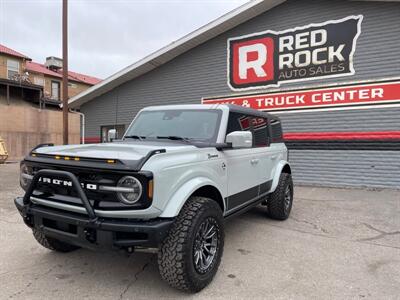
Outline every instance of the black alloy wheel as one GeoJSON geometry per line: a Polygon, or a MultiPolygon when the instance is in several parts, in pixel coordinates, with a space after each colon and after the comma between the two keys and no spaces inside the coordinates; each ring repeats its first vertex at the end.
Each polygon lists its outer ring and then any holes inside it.
{"type": "Polygon", "coordinates": [[[214,261],[215,259],[219,244],[218,238],[219,236],[219,228],[216,220],[210,217],[202,222],[198,230],[194,241],[193,248],[193,258],[196,271],[202,274],[206,273],[214,261]]]}

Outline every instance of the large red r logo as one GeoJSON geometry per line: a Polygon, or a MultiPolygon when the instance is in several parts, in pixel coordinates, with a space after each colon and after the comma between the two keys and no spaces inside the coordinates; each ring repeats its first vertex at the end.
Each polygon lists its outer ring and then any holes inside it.
{"type": "Polygon", "coordinates": [[[232,73],[230,77],[232,86],[240,86],[260,82],[273,81],[274,77],[274,40],[270,37],[266,37],[264,38],[256,39],[239,42],[232,41],[231,46],[231,58],[230,63],[232,64],[231,69],[232,73]]]}

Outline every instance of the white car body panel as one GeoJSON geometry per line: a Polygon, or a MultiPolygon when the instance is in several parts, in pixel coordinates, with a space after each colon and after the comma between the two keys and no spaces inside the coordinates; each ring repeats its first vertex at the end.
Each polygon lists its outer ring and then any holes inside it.
{"type": "Polygon", "coordinates": [[[135,160],[143,158],[149,151],[162,148],[170,153],[192,151],[196,149],[196,147],[191,145],[185,145],[173,146],[166,144],[161,146],[155,145],[140,145],[132,141],[121,143],[108,143],[94,144],[72,145],[45,147],[37,149],[36,152],[42,154],[68,156],[77,156],[85,158],[113,159],[128,160],[135,160]]]}
{"type": "Polygon", "coordinates": [[[172,207],[181,208],[186,200],[196,189],[206,185],[212,185],[219,190],[223,198],[227,197],[226,171],[221,166],[224,161],[221,157],[221,153],[214,148],[202,148],[195,151],[189,151],[185,154],[181,153],[176,153],[172,154],[166,153],[160,154],[153,157],[143,166],[143,170],[151,171],[154,175],[154,190],[153,205],[157,208],[163,211],[162,217],[172,217],[177,215],[177,209],[171,213],[172,207]],[[168,213],[164,210],[171,201],[177,202],[169,207],[168,213]],[[191,194],[184,194],[183,191],[192,189],[191,194]],[[218,155],[218,157],[209,158],[209,155],[214,156],[218,155]]]}
{"type": "MultiPolygon", "coordinates": [[[[212,186],[218,190],[223,200],[224,216],[230,212],[228,205],[229,197],[237,194],[264,183],[268,182],[270,187],[269,192],[273,192],[276,188],[283,168],[287,165],[287,149],[284,143],[273,143],[266,147],[218,150],[214,147],[199,147],[181,142],[173,143],[163,142],[153,143],[137,142],[137,140],[127,140],[122,143],[117,142],[111,143],[79,145],[56,146],[40,148],[34,151],[41,154],[68,156],[75,156],[91,158],[116,159],[123,161],[136,161],[145,157],[150,151],[158,149],[166,149],[165,153],[156,154],[144,163],[141,170],[153,172],[154,187],[152,205],[146,209],[115,211],[114,218],[127,218],[149,219],[158,217],[165,218],[171,218],[177,216],[187,199],[198,189],[205,186],[212,186]]],[[[220,109],[222,113],[219,131],[217,137],[217,143],[225,143],[229,111],[228,105],[172,105],[145,108],[141,111],[155,110],[198,109],[220,109]]],[[[128,128],[127,133],[134,122],[128,128]]]]}

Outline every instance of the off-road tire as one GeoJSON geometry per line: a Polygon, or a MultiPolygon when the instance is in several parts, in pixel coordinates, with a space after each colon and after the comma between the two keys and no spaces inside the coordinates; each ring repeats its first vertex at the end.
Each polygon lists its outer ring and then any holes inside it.
{"type": "Polygon", "coordinates": [[[51,250],[65,253],[73,251],[79,249],[80,247],[63,242],[53,238],[47,237],[41,230],[34,228],[33,231],[33,235],[38,242],[44,247],[51,250]]]}
{"type": "Polygon", "coordinates": [[[211,199],[203,197],[191,197],[184,205],[172,226],[168,235],[163,242],[158,253],[158,266],[161,277],[171,286],[184,291],[193,292],[198,292],[208,285],[212,280],[218,269],[223,252],[224,240],[224,223],[221,209],[217,202],[211,199]],[[195,236],[200,229],[200,225],[207,220],[214,220],[217,230],[218,242],[214,257],[211,264],[204,274],[202,274],[196,270],[194,258],[195,252],[195,236]]]}
{"type": "Polygon", "coordinates": [[[268,216],[273,219],[278,220],[285,220],[289,217],[292,206],[293,200],[293,183],[291,174],[285,173],[281,173],[278,185],[276,189],[270,196],[267,202],[268,212],[268,216]],[[285,194],[288,188],[290,189],[290,203],[285,205],[285,194]]]}

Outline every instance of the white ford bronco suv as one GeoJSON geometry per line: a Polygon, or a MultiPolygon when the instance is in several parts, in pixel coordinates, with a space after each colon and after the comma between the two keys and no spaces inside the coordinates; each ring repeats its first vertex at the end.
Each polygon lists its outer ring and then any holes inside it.
{"type": "Polygon", "coordinates": [[[209,105],[178,105],[149,107],[140,111],[122,138],[111,143],[57,146],[49,144],[36,146],[21,163],[20,183],[26,194],[15,199],[15,205],[38,242],[45,247],[55,251],[68,252],[82,247],[94,249],[100,248],[148,251],[157,251],[159,270],[163,279],[176,288],[193,292],[199,291],[210,283],[217,271],[222,257],[224,242],[224,220],[241,213],[261,203],[266,204],[269,217],[279,220],[287,219],[291,210],[293,197],[293,186],[288,158],[288,151],[283,141],[280,120],[271,114],[229,104],[209,105]]]}

